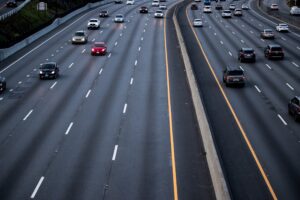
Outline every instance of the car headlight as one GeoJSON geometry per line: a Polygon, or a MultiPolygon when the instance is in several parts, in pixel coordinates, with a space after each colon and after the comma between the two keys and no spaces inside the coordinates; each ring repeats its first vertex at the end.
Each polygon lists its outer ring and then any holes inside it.
{"type": "Polygon", "coordinates": [[[85,38],[81,38],[81,41],[85,41],[85,38]]]}
{"type": "Polygon", "coordinates": [[[52,71],[51,74],[55,74],[55,71],[52,71]]]}
{"type": "Polygon", "coordinates": [[[39,74],[43,74],[43,71],[39,71],[39,74]]]}
{"type": "Polygon", "coordinates": [[[72,38],[72,41],[75,41],[75,38],[72,38]]]}

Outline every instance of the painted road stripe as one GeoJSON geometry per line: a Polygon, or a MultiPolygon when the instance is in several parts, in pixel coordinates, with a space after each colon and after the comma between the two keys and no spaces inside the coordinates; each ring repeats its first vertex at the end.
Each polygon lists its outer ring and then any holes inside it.
{"type": "Polygon", "coordinates": [[[123,110],[123,114],[125,114],[127,110],[127,103],[125,103],[124,106],[123,110]]]}
{"type": "Polygon", "coordinates": [[[86,50],[87,49],[83,49],[81,53],[84,53],[86,50]]]}
{"type": "Polygon", "coordinates": [[[68,127],[65,133],[65,135],[68,135],[73,125],[73,122],[71,122],[68,127]]]}
{"type": "Polygon", "coordinates": [[[255,86],[254,86],[259,93],[261,93],[261,91],[256,84],[255,86]]]}
{"type": "Polygon", "coordinates": [[[130,83],[131,86],[133,83],[133,78],[131,78],[130,83]]]}
{"type": "Polygon", "coordinates": [[[242,71],[245,71],[242,66],[239,66],[242,71]]]}
{"type": "Polygon", "coordinates": [[[231,57],[232,55],[232,53],[230,51],[228,52],[231,57]]]}
{"type": "Polygon", "coordinates": [[[74,64],[75,63],[71,63],[68,67],[69,68],[71,68],[74,64]]]}
{"type": "Polygon", "coordinates": [[[34,190],[31,196],[31,199],[34,199],[40,187],[43,182],[45,177],[43,176],[42,176],[39,181],[34,190]]]}
{"type": "Polygon", "coordinates": [[[221,41],[219,42],[223,45],[224,44],[223,41],[221,41]]]}
{"type": "Polygon", "coordinates": [[[139,46],[138,51],[141,51],[141,47],[140,48],[139,46]]]}
{"type": "Polygon", "coordinates": [[[137,66],[138,61],[136,59],[135,62],[135,66],[137,66]]]}
{"type": "Polygon", "coordinates": [[[112,57],[111,56],[111,53],[109,53],[108,58],[112,57]]]}
{"type": "Polygon", "coordinates": [[[287,123],[282,117],[280,114],[277,114],[277,115],[282,122],[286,127],[287,123]]]}
{"type": "Polygon", "coordinates": [[[33,109],[29,111],[27,115],[23,118],[23,121],[27,120],[28,117],[32,114],[33,110],[33,109]]]}
{"type": "Polygon", "coordinates": [[[117,46],[118,42],[115,42],[115,46],[117,46]]]}
{"type": "Polygon", "coordinates": [[[288,83],[285,84],[292,90],[294,90],[294,88],[288,83]]]}
{"type": "Polygon", "coordinates": [[[51,89],[53,89],[57,83],[57,80],[55,83],[54,82],[50,88],[51,89]]]}
{"type": "Polygon", "coordinates": [[[270,65],[266,64],[265,65],[270,69],[272,69],[270,65]]]}
{"type": "Polygon", "coordinates": [[[292,62],[293,65],[299,68],[299,65],[294,62],[292,62]]]}
{"type": "Polygon", "coordinates": [[[115,161],[118,149],[118,145],[115,145],[113,154],[112,159],[114,161],[115,161]]]}
{"type": "Polygon", "coordinates": [[[99,72],[99,75],[102,73],[103,69],[101,68],[99,72]]]}
{"type": "Polygon", "coordinates": [[[91,90],[89,90],[86,95],[85,98],[88,98],[91,92],[91,90]]]}

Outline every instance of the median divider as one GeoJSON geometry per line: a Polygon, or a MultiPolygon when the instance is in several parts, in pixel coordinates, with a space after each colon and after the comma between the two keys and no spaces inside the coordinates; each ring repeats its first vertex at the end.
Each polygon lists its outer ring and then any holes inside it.
{"type": "Polygon", "coordinates": [[[176,34],[178,39],[187,77],[192,97],[193,104],[195,109],[197,120],[203,142],[204,148],[206,153],[206,157],[214,189],[216,198],[218,200],[229,200],[231,199],[222,169],[220,163],[216,150],[209,125],[203,105],[200,95],[190,60],[187,51],[185,44],[178,22],[176,15],[176,9],[173,15],[173,21],[175,25],[176,34]]]}

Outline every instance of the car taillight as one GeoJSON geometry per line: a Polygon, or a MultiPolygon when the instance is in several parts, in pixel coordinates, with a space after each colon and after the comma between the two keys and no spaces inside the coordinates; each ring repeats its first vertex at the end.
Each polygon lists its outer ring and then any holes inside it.
{"type": "Polygon", "coordinates": [[[95,50],[93,47],[92,49],[93,53],[95,50]]]}

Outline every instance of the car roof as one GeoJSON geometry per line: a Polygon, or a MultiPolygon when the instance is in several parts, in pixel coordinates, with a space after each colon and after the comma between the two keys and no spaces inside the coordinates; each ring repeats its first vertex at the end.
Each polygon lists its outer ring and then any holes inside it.
{"type": "Polygon", "coordinates": [[[94,45],[106,45],[105,42],[94,42],[94,45]]]}
{"type": "Polygon", "coordinates": [[[281,49],[281,46],[277,44],[269,44],[268,46],[272,48],[275,47],[280,47],[281,49]]]}

